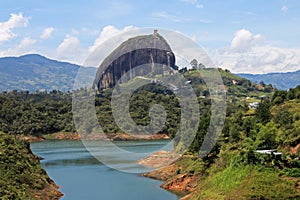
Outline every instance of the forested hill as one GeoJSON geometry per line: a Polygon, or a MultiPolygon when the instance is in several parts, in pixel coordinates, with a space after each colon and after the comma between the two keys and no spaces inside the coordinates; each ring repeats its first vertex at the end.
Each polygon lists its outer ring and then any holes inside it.
{"type": "MultiPolygon", "coordinates": [[[[4,132],[15,134],[21,134],[40,135],[64,131],[65,132],[75,132],[72,114],[72,94],[68,92],[63,92],[55,90],[49,92],[43,91],[31,93],[27,91],[13,91],[0,93],[0,129],[4,132]]],[[[168,113],[167,122],[161,131],[171,136],[175,134],[180,118],[180,109],[176,95],[162,86],[149,84],[137,91],[132,97],[130,111],[137,124],[145,126],[150,122],[149,111],[150,106],[154,103],[161,103],[166,109],[168,113]]],[[[228,102],[233,103],[238,102],[244,104],[250,103],[254,101],[260,101],[260,96],[272,96],[273,90],[271,85],[261,85],[252,83],[246,79],[237,76],[225,70],[220,70],[228,96],[228,102]]],[[[115,123],[111,111],[110,102],[112,89],[107,89],[98,95],[95,100],[95,104],[98,118],[105,132],[110,133],[122,132],[115,123]]],[[[196,71],[191,70],[182,73],[190,81],[199,99],[201,109],[208,110],[210,106],[209,91],[199,73],[196,71]]]]}
{"type": "Polygon", "coordinates": [[[54,60],[49,59],[40,55],[35,54],[31,54],[18,57],[10,57],[0,58],[0,77],[1,81],[0,86],[0,91],[12,91],[10,90],[29,91],[33,92],[39,90],[43,91],[45,90],[49,91],[51,90],[70,91],[73,89],[74,81],[76,77],[78,70],[81,69],[85,71],[87,81],[95,79],[90,74],[94,75],[97,69],[92,67],[83,67],[78,65],[72,64],[65,62],[61,62],[54,60]]]}
{"type": "MultiPolygon", "coordinates": [[[[207,133],[210,122],[210,109],[211,103],[210,92],[201,76],[197,70],[180,71],[192,86],[197,96],[201,114],[196,135],[185,156],[173,165],[175,183],[189,181],[185,178],[196,181],[192,184],[188,184],[193,192],[190,199],[300,199],[300,163],[299,159],[300,147],[300,85],[288,91],[275,90],[271,84],[257,84],[239,76],[233,74],[226,70],[219,69],[225,86],[215,92],[227,92],[227,104],[226,117],[221,135],[211,152],[204,159],[199,158],[199,151],[207,133]],[[256,150],[276,149],[283,154],[279,160],[273,154],[269,155],[261,154],[256,150]],[[251,103],[257,103],[255,107],[251,107],[251,103]]],[[[0,92],[0,131],[7,133],[0,135],[0,138],[6,138],[7,134],[27,135],[33,135],[37,136],[59,132],[75,132],[72,109],[72,93],[54,90],[37,92],[19,91],[0,92]]],[[[140,88],[133,93],[130,100],[129,111],[132,119],[137,125],[148,126],[152,118],[149,114],[151,106],[155,104],[160,104],[166,109],[166,122],[159,133],[164,133],[173,138],[180,128],[181,111],[179,102],[176,97],[176,93],[159,84],[149,83],[140,88]]],[[[114,120],[111,107],[112,87],[100,92],[95,98],[95,108],[99,123],[106,134],[122,132],[114,120]]],[[[7,188],[0,195],[9,195],[12,190],[22,190],[17,183],[25,179],[11,179],[16,174],[22,174],[18,171],[13,171],[11,176],[5,174],[4,182],[0,179],[0,184],[8,181],[7,188]]],[[[9,150],[19,146],[9,139],[5,139],[1,144],[13,147],[9,150]]],[[[28,183],[42,189],[41,183],[29,179],[23,186],[28,187],[28,183]]],[[[119,85],[125,88],[141,80],[136,78],[129,82],[119,85]]],[[[5,163],[7,159],[14,159],[9,162],[9,167],[13,165],[18,158],[8,157],[3,157],[5,163]]],[[[92,132],[96,122],[90,120],[87,128],[92,132]]],[[[76,92],[86,93],[87,89],[81,89],[76,92]]],[[[135,129],[128,124],[129,133],[135,129]]],[[[31,173],[24,166],[20,166],[27,173],[31,173]]],[[[175,146],[181,144],[174,141],[175,146]]],[[[121,100],[122,94],[117,94],[121,100]]]]}
{"type": "Polygon", "coordinates": [[[258,74],[236,74],[238,75],[245,78],[250,80],[251,81],[259,83],[262,82],[276,86],[276,88],[283,90],[286,90],[290,88],[293,88],[300,84],[300,70],[293,72],[282,73],[278,73],[258,74]]]}

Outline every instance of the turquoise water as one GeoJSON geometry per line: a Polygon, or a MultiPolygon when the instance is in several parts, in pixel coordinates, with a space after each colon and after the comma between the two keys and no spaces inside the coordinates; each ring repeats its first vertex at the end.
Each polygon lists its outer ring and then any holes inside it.
{"type": "MultiPolygon", "coordinates": [[[[63,200],[141,200],[178,200],[177,196],[167,191],[160,188],[161,181],[159,181],[143,177],[137,174],[121,172],[117,170],[108,167],[102,164],[89,153],[80,141],[43,141],[45,142],[32,143],[31,148],[33,152],[44,159],[41,162],[42,166],[53,180],[60,186],[60,190],[64,195],[63,200]]],[[[126,150],[134,152],[145,152],[158,150],[165,145],[168,141],[125,141],[123,142],[117,142],[118,146],[126,150]]],[[[125,157],[113,157],[114,161],[118,167],[133,168],[143,167],[128,162],[125,157]]],[[[109,155],[109,150],[105,147],[94,146],[100,152],[107,152],[109,155]]]]}

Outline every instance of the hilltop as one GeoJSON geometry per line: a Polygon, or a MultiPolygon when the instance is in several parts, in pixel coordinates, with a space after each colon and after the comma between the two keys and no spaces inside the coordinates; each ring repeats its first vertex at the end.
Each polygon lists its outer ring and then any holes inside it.
{"type": "Polygon", "coordinates": [[[293,88],[300,84],[300,70],[293,72],[282,73],[278,73],[258,74],[236,74],[238,75],[245,78],[249,79],[251,81],[258,83],[263,82],[267,84],[271,84],[277,88],[282,90],[286,90],[290,88],[293,88]]]}
{"type": "Polygon", "coordinates": [[[142,35],[131,38],[124,42],[119,46],[109,55],[105,59],[101,64],[98,70],[94,81],[94,85],[96,85],[99,90],[105,89],[114,86],[118,81],[125,82],[129,79],[129,80],[137,76],[142,76],[149,73],[156,74],[163,74],[163,70],[160,66],[165,65],[170,67],[175,70],[177,70],[177,66],[175,66],[175,56],[166,40],[162,36],[156,32],[152,34],[148,35],[142,35]]]}
{"type": "Polygon", "coordinates": [[[29,91],[34,92],[38,90],[45,91],[43,90],[51,91],[49,90],[72,91],[73,89],[74,81],[76,77],[77,73],[79,69],[84,70],[87,76],[87,80],[95,78],[90,75],[94,75],[97,69],[92,67],[84,67],[77,65],[65,62],[56,61],[37,54],[29,54],[24,56],[16,57],[8,57],[0,58],[0,76],[1,82],[0,87],[0,91],[10,91],[14,90],[25,91],[29,91]]]}

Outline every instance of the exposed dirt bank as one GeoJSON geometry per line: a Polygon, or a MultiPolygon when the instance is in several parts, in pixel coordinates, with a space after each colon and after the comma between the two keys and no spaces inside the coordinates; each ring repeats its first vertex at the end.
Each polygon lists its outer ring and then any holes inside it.
{"type": "Polygon", "coordinates": [[[182,198],[182,200],[186,200],[190,197],[189,193],[193,192],[196,189],[198,180],[199,180],[199,175],[197,175],[186,173],[180,173],[181,170],[174,162],[179,158],[179,156],[165,151],[159,151],[146,158],[139,161],[138,163],[148,166],[155,167],[159,167],[165,165],[169,163],[173,163],[173,164],[168,165],[147,173],[142,174],[142,176],[155,179],[164,181],[160,187],[180,195],[180,196],[187,195],[182,198]]]}
{"type": "Polygon", "coordinates": [[[31,142],[39,142],[45,140],[82,140],[80,139],[87,140],[102,140],[119,141],[123,141],[144,140],[159,140],[170,139],[169,135],[164,134],[144,135],[136,135],[121,133],[114,133],[105,135],[95,134],[86,134],[86,135],[78,133],[64,132],[57,132],[59,133],[48,134],[38,137],[37,136],[25,135],[18,136],[18,139],[23,140],[25,140],[31,142]]]}

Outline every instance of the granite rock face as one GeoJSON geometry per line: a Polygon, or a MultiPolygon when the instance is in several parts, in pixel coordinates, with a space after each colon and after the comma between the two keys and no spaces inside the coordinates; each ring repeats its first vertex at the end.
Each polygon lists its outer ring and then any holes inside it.
{"type": "Polygon", "coordinates": [[[131,38],[124,42],[107,57],[101,64],[97,72],[96,77],[94,81],[94,86],[100,91],[107,88],[112,87],[120,80],[120,83],[125,82],[137,76],[142,76],[148,74],[152,71],[156,70],[156,74],[162,74],[171,69],[173,70],[177,70],[177,66],[175,64],[175,56],[171,49],[169,45],[164,38],[155,31],[153,34],[148,35],[144,35],[131,38]],[[159,69],[161,72],[157,71],[155,64],[160,64],[160,66],[166,66],[159,69]],[[143,67],[146,63],[153,67],[143,67]]]}

